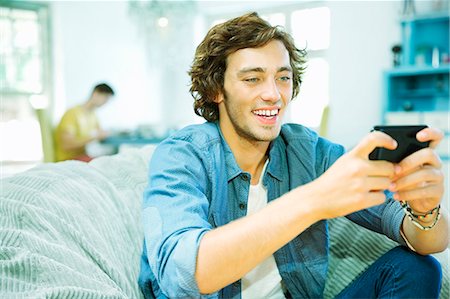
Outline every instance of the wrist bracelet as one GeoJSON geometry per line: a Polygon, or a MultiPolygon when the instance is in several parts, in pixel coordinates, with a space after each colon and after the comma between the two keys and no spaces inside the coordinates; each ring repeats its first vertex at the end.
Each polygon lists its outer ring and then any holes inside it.
{"type": "Polygon", "coordinates": [[[436,225],[439,220],[441,215],[440,210],[440,205],[426,213],[422,214],[418,214],[409,206],[407,202],[401,202],[401,205],[405,213],[413,224],[420,229],[426,231],[431,229],[436,225]],[[434,214],[435,212],[436,216],[434,220],[430,225],[426,226],[425,226],[417,220],[421,220],[426,218],[429,216],[434,214]]]}
{"type": "Polygon", "coordinates": [[[440,209],[440,205],[429,211],[425,213],[418,213],[412,209],[406,201],[401,201],[401,205],[404,210],[405,208],[405,213],[409,214],[416,219],[423,221],[430,216],[440,209]]]}

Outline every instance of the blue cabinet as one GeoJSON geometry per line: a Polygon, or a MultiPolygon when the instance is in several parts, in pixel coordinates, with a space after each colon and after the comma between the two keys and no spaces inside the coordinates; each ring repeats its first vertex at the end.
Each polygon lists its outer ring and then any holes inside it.
{"type": "Polygon", "coordinates": [[[400,26],[402,33],[402,54],[401,65],[385,71],[383,75],[385,92],[382,115],[384,125],[423,124],[439,128],[446,133],[446,137],[439,149],[439,153],[443,159],[448,160],[450,156],[450,109],[449,78],[450,71],[449,56],[449,13],[438,13],[431,15],[414,17],[400,20],[400,26]]]}
{"type": "Polygon", "coordinates": [[[410,18],[406,18],[401,21],[403,57],[402,62],[403,66],[414,65],[433,65],[433,57],[436,63],[435,67],[439,64],[442,59],[443,54],[447,54],[447,59],[449,52],[449,15],[444,13],[438,13],[431,15],[410,18]]]}
{"type": "Polygon", "coordinates": [[[385,72],[385,83],[387,93],[385,111],[403,111],[407,112],[416,111],[436,111],[449,110],[449,78],[450,66],[447,64],[436,68],[429,66],[417,67],[419,66],[401,67],[385,72]]]}

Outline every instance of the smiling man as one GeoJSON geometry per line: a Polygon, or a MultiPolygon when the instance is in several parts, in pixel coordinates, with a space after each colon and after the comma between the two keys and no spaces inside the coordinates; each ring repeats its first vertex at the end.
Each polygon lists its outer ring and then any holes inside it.
{"type": "Polygon", "coordinates": [[[153,155],[150,165],[149,183],[144,194],[143,215],[145,238],[139,283],[146,298],[319,298],[323,296],[328,260],[328,240],[327,219],[344,216],[364,227],[386,235],[400,245],[382,256],[338,296],[345,298],[391,297],[400,298],[429,298],[439,296],[441,272],[439,263],[427,254],[444,250],[448,244],[448,223],[445,216],[439,217],[439,207],[443,194],[443,178],[438,157],[433,149],[442,138],[442,133],[432,129],[424,129],[416,137],[422,141],[431,141],[431,148],[420,150],[395,165],[385,161],[370,161],[367,156],[375,147],[396,148],[396,141],[381,132],[370,133],[351,151],[345,154],[343,147],[329,142],[303,126],[282,123],[286,108],[299,91],[303,70],[305,52],[295,48],[291,37],[280,28],[273,27],[254,13],[233,19],[212,28],[197,49],[190,73],[192,81],[191,91],[195,100],[195,112],[207,119],[206,123],[184,128],[160,144],[153,155]],[[415,222],[406,217],[399,201],[407,202],[415,222]],[[393,198],[386,198],[384,190],[390,190],[393,198]]]}

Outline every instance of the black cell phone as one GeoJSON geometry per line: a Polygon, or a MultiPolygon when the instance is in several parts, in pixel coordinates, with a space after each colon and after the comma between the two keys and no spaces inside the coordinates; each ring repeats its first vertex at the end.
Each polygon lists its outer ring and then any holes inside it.
{"type": "Polygon", "coordinates": [[[429,146],[429,142],[419,142],[416,138],[416,134],[423,129],[429,127],[425,125],[414,125],[412,126],[375,126],[372,131],[380,131],[385,133],[389,135],[398,142],[398,147],[394,150],[390,150],[383,148],[377,147],[369,156],[369,160],[384,160],[389,161],[393,163],[398,163],[406,157],[415,152],[421,149],[425,148],[429,146]]]}

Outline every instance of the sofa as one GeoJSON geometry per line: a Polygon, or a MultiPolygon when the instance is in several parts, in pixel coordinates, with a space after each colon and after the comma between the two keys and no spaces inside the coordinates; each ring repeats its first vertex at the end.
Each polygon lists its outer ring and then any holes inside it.
{"type": "MultiPolygon", "coordinates": [[[[89,163],[70,161],[55,163],[45,163],[25,172],[1,180],[0,219],[0,298],[143,298],[137,284],[143,239],[140,208],[143,190],[147,183],[147,167],[153,148],[149,146],[138,149],[132,149],[116,155],[97,158],[89,163]]],[[[330,220],[331,253],[328,275],[324,298],[332,298],[379,256],[396,245],[385,237],[358,227],[344,218],[330,220]]],[[[444,263],[444,281],[441,298],[449,298],[448,265],[444,263]]]]}

